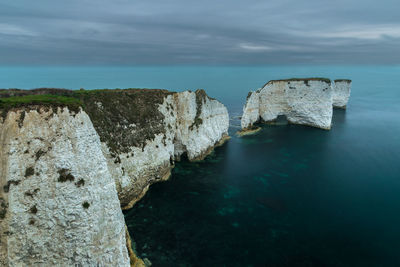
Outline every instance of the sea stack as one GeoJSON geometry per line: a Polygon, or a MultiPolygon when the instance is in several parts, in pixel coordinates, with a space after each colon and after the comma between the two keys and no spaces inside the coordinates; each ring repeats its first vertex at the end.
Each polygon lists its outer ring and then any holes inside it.
{"type": "Polygon", "coordinates": [[[346,109],[347,104],[350,97],[351,87],[352,81],[347,79],[339,79],[334,81],[333,88],[333,107],[335,108],[339,108],[346,109]]]}
{"type": "Polygon", "coordinates": [[[52,89],[31,90],[0,90],[0,227],[2,231],[0,237],[0,266],[53,266],[68,265],[91,266],[144,266],[143,261],[136,257],[129,246],[130,239],[127,233],[121,207],[128,208],[141,198],[152,183],[168,179],[175,160],[179,160],[185,154],[190,161],[203,159],[213,148],[228,138],[229,117],[226,107],[218,101],[207,96],[204,91],[175,93],[164,90],[146,90],[142,89],[77,91],[52,89]]]}
{"type": "Polygon", "coordinates": [[[306,125],[328,130],[331,128],[332,116],[332,104],[333,90],[330,79],[322,78],[292,78],[294,79],[276,80],[270,81],[257,91],[249,93],[243,111],[241,122],[241,127],[244,132],[253,130],[253,125],[258,122],[272,122],[280,116],[285,116],[289,123],[306,125]]]}

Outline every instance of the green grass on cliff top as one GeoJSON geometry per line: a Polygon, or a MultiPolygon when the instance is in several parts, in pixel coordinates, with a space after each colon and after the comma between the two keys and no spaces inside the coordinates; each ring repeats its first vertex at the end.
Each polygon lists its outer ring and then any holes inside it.
{"type": "Polygon", "coordinates": [[[46,95],[32,95],[14,96],[10,97],[0,98],[0,109],[7,109],[24,106],[29,105],[45,105],[47,104],[65,106],[82,106],[81,100],[75,97],[56,95],[44,94],[46,95]]]}
{"type": "MultiPolygon", "coordinates": [[[[0,119],[5,119],[9,111],[14,109],[26,111],[35,110],[40,111],[40,109],[57,111],[58,108],[68,107],[69,110],[78,113],[82,108],[89,116],[102,142],[106,142],[115,159],[116,163],[119,160],[117,156],[120,152],[129,153],[132,146],[139,147],[143,150],[146,145],[147,140],[154,140],[155,136],[161,133],[165,134],[166,128],[163,122],[164,114],[159,111],[159,105],[162,104],[166,96],[173,93],[166,90],[156,89],[107,89],[85,90],[74,90],[50,88],[40,88],[31,90],[9,89],[0,89],[0,119]]],[[[21,112],[19,125],[22,125],[25,117],[25,112],[21,112]]],[[[196,99],[204,93],[198,90],[196,93],[196,99]]],[[[168,110],[172,113],[173,106],[168,106],[168,110]]],[[[166,142],[166,134],[162,142],[166,142]]],[[[195,120],[195,127],[199,120],[195,120]]]]}
{"type": "Polygon", "coordinates": [[[14,89],[0,89],[0,109],[7,111],[14,108],[24,107],[34,105],[53,106],[51,107],[63,106],[67,106],[73,109],[77,109],[84,106],[84,100],[88,97],[93,97],[104,94],[122,92],[136,92],[140,93],[153,92],[155,93],[160,92],[166,92],[168,91],[157,89],[154,90],[150,89],[138,89],[134,88],[122,89],[105,89],[83,90],[85,89],[78,90],[74,90],[51,88],[41,88],[37,89],[28,90],[14,89]]]}

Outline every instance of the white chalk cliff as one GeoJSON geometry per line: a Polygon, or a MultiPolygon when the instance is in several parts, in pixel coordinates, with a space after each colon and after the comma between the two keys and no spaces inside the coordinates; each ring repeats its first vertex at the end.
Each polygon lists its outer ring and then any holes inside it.
{"type": "Polygon", "coordinates": [[[130,264],[126,246],[124,218],[120,208],[114,181],[111,176],[105,159],[101,151],[100,139],[86,113],[80,112],[73,117],[66,108],[56,113],[32,110],[28,112],[23,111],[9,112],[5,120],[0,124],[1,144],[0,157],[2,193],[1,198],[4,218],[0,218],[1,232],[1,249],[0,260],[1,266],[55,266],[59,265],[72,266],[78,264],[84,266],[106,265],[125,266],[130,264]],[[20,116],[24,116],[21,128],[18,124],[20,116]]]}
{"type": "MultiPolygon", "coordinates": [[[[158,132],[153,131],[154,137],[144,140],[144,143],[137,145],[133,144],[124,146],[123,150],[110,151],[106,141],[102,143],[103,153],[106,157],[110,171],[116,181],[118,194],[123,208],[129,208],[144,195],[152,183],[168,179],[171,169],[176,161],[184,154],[192,161],[202,159],[209,154],[214,147],[225,141],[228,137],[229,118],[227,108],[218,101],[207,96],[202,89],[195,92],[188,91],[166,95],[157,110],[162,115],[163,119],[149,122],[153,129],[160,128],[158,132]]],[[[142,134],[142,128],[128,126],[127,128],[122,130],[123,134],[142,134]]]]}
{"type": "Polygon", "coordinates": [[[289,123],[306,125],[330,130],[332,118],[332,104],[333,90],[330,79],[314,78],[306,79],[273,80],[264,85],[264,87],[254,92],[250,92],[247,98],[247,101],[243,109],[243,114],[241,120],[241,126],[243,130],[250,129],[256,123],[261,121],[266,122],[270,122],[275,120],[281,115],[285,115],[289,123]]]}
{"type": "Polygon", "coordinates": [[[347,104],[350,97],[351,87],[352,80],[343,79],[339,79],[341,80],[335,80],[333,86],[333,107],[338,108],[346,109],[347,104]]]}
{"type": "MultiPolygon", "coordinates": [[[[62,105],[54,106],[31,105],[9,109],[0,116],[0,243],[0,266],[74,266],[143,266],[143,262],[129,252],[126,244],[130,241],[126,229],[121,207],[129,207],[141,197],[152,183],[167,179],[176,160],[186,153],[189,160],[203,159],[217,145],[227,138],[229,119],[227,110],[222,104],[206,95],[204,91],[173,93],[163,90],[117,90],[89,94],[83,93],[78,96],[84,105],[83,110],[62,105]]],[[[76,97],[76,93],[63,92],[66,96],[76,97]]]]}

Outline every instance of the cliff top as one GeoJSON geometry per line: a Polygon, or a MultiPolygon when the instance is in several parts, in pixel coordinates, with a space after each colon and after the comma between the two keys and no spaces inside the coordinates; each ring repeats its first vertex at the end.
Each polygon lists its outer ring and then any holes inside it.
{"type": "MultiPolygon", "coordinates": [[[[50,88],[40,88],[31,90],[9,89],[0,89],[0,114],[4,119],[7,115],[9,111],[14,109],[23,110],[21,117],[23,122],[25,112],[31,110],[39,110],[42,108],[54,110],[60,107],[67,107],[72,111],[76,113],[82,108],[89,116],[102,142],[106,142],[113,156],[118,160],[118,154],[121,152],[129,152],[132,146],[144,148],[147,140],[152,140],[157,134],[164,133],[166,128],[163,122],[164,118],[164,114],[159,111],[159,105],[163,104],[165,97],[174,93],[166,90],[158,89],[123,89],[73,90],[50,88]],[[133,134],[125,134],[128,132],[133,134]]],[[[199,117],[202,103],[207,96],[204,90],[196,90],[196,97],[197,110],[195,122],[192,127],[202,123],[199,117]]],[[[167,105],[167,111],[173,114],[173,105],[167,105]]]]}
{"type": "Polygon", "coordinates": [[[67,107],[76,113],[82,108],[89,116],[102,141],[107,143],[110,149],[114,154],[123,151],[132,146],[140,146],[144,147],[146,140],[151,139],[157,134],[165,131],[164,126],[162,123],[164,116],[158,109],[159,105],[163,103],[165,97],[173,93],[166,90],[154,89],[125,89],[77,90],[72,90],[49,88],[39,88],[41,89],[25,90],[14,89],[4,90],[0,90],[0,111],[3,118],[7,116],[8,111],[15,109],[21,109],[25,112],[33,109],[40,110],[40,108],[51,109],[61,107],[67,107]],[[126,135],[126,129],[134,131],[136,133],[131,135],[126,135]]]}
{"type": "Polygon", "coordinates": [[[329,84],[331,84],[331,80],[329,78],[313,77],[311,78],[293,78],[285,79],[275,80],[271,80],[264,85],[263,87],[271,83],[271,84],[277,82],[285,82],[298,81],[302,81],[306,84],[308,84],[309,81],[320,81],[325,82],[329,84]]]}
{"type": "Polygon", "coordinates": [[[132,88],[122,89],[117,88],[115,89],[102,89],[84,90],[86,89],[75,90],[59,88],[39,88],[27,90],[23,89],[17,89],[11,88],[13,89],[0,89],[0,99],[12,97],[19,97],[37,95],[46,95],[61,96],[78,98],[83,95],[88,95],[103,94],[112,93],[110,94],[117,93],[127,94],[134,93],[159,93],[161,92],[167,94],[174,93],[164,89],[132,88]]]}
{"type": "Polygon", "coordinates": [[[0,108],[3,112],[3,116],[7,114],[8,111],[14,108],[29,107],[27,106],[37,105],[49,107],[68,106],[72,110],[77,111],[82,104],[79,98],[72,97],[68,96],[58,95],[43,94],[39,95],[27,95],[9,96],[5,96],[2,94],[0,94],[0,108]]]}
{"type": "Polygon", "coordinates": [[[345,82],[350,83],[353,81],[349,79],[337,79],[333,81],[336,83],[337,82],[345,82]]]}
{"type": "Polygon", "coordinates": [[[28,90],[16,89],[0,89],[0,109],[6,114],[10,109],[33,106],[58,107],[67,107],[71,110],[78,111],[80,106],[85,107],[84,100],[88,100],[91,98],[97,98],[100,96],[119,94],[126,95],[134,95],[146,98],[152,95],[167,95],[173,93],[166,90],[158,89],[138,89],[134,88],[124,89],[115,89],[75,90],[52,88],[39,88],[28,90]]]}

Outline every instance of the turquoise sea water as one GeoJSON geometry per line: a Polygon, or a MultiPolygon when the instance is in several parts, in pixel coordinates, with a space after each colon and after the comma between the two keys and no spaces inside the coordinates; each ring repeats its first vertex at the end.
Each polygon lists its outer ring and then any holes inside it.
{"type": "Polygon", "coordinates": [[[129,87],[164,88],[178,91],[190,89],[204,88],[210,96],[217,98],[228,107],[231,119],[231,140],[203,161],[196,163],[182,162],[177,164],[169,181],[153,185],[144,198],[124,214],[139,256],[147,258],[156,266],[400,266],[400,66],[280,66],[258,67],[194,67],[65,67],[61,68],[39,67],[0,68],[0,88],[62,87],[67,88],[125,88],[129,87]],[[349,78],[353,80],[352,94],[347,111],[335,110],[332,130],[328,131],[293,125],[263,126],[262,131],[255,135],[238,138],[234,134],[238,129],[240,115],[248,91],[257,89],[270,79],[274,79],[317,76],[333,78],[349,78]]]}

